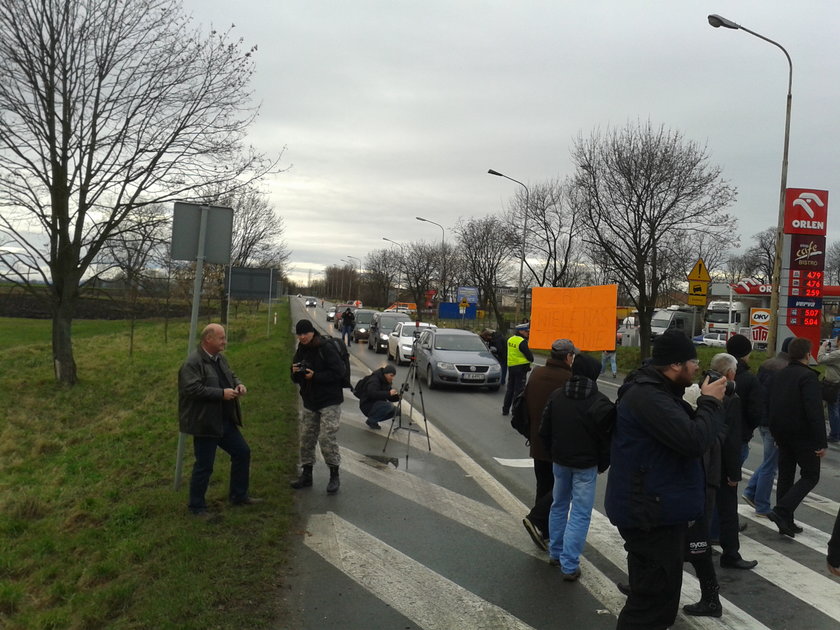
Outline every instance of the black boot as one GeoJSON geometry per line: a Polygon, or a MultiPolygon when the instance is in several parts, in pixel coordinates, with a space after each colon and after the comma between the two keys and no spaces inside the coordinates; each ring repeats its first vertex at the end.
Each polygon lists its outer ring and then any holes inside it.
{"type": "Polygon", "coordinates": [[[326,491],[329,494],[334,494],[338,492],[340,486],[339,471],[339,466],[335,465],[336,466],[329,466],[330,470],[330,476],[326,491]]]}
{"type": "Polygon", "coordinates": [[[313,486],[312,469],[312,465],[302,465],[300,476],[289,484],[294,489],[299,489],[313,486]]]}
{"type": "Polygon", "coordinates": [[[714,581],[701,581],[701,599],[697,604],[683,606],[683,609],[686,614],[693,616],[699,616],[722,617],[722,608],[719,596],[719,586],[716,580],[714,581]]]}

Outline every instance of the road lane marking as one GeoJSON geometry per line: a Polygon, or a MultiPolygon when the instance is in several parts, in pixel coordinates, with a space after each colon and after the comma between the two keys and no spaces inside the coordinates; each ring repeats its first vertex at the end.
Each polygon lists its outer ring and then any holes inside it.
{"type": "Polygon", "coordinates": [[[493,459],[503,466],[518,468],[533,468],[533,459],[529,458],[519,458],[515,459],[494,457],[493,459]]]}
{"type": "Polygon", "coordinates": [[[426,630],[485,630],[489,628],[504,630],[533,630],[532,626],[526,624],[503,609],[481,598],[351,524],[329,511],[326,515],[312,515],[308,522],[305,544],[378,598],[426,630]],[[423,596],[405,597],[409,593],[419,593],[423,596]]]}
{"type": "MultiPolygon", "coordinates": [[[[796,542],[822,554],[827,553],[827,547],[830,535],[803,522],[798,521],[798,523],[803,529],[803,533],[797,533],[795,537],[796,542]]],[[[739,514],[756,523],[774,532],[778,533],[778,529],[776,525],[766,518],[757,517],[753,508],[749,506],[739,504],[738,509],[739,514]]]]}
{"type": "MultiPolygon", "coordinates": [[[[811,492],[805,498],[800,505],[804,505],[827,514],[834,517],[840,512],[840,503],[818,494],[811,492]]],[[[742,467],[742,473],[751,477],[755,472],[742,467]]],[[[773,489],[777,490],[777,483],[774,478],[773,489]]],[[[748,481],[745,478],[744,482],[748,481]]]]}

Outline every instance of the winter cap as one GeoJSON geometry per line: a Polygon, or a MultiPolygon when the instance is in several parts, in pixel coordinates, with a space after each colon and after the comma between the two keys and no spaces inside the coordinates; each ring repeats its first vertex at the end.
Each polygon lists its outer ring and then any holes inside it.
{"type": "Polygon", "coordinates": [[[596,382],[601,372],[601,366],[599,361],[586,354],[576,354],[572,368],[572,372],[574,375],[578,375],[586,377],[596,382]]]}
{"type": "Polygon", "coordinates": [[[737,359],[747,356],[752,350],[752,345],[749,339],[745,335],[737,334],[729,338],[726,343],[726,351],[737,359]]]}
{"type": "Polygon", "coordinates": [[[382,370],[383,374],[396,374],[396,370],[395,366],[391,364],[386,364],[388,365],[383,366],[382,370]]]}
{"type": "Polygon", "coordinates": [[[676,363],[682,363],[691,359],[697,359],[696,349],[692,341],[682,332],[675,330],[668,330],[654,339],[652,355],[652,365],[657,366],[665,366],[676,363]]]}
{"type": "Polygon", "coordinates": [[[794,338],[795,337],[788,337],[786,338],[785,338],[781,345],[781,352],[783,352],[787,353],[789,345],[794,338]]]}
{"type": "Polygon", "coordinates": [[[578,349],[574,346],[572,341],[568,339],[557,339],[552,343],[551,350],[552,354],[558,355],[564,358],[569,354],[577,354],[579,353],[578,349]]]}
{"type": "Polygon", "coordinates": [[[296,335],[300,335],[316,331],[311,321],[307,319],[302,319],[297,322],[296,327],[296,335]]]}
{"type": "Polygon", "coordinates": [[[529,331],[530,329],[530,324],[528,323],[523,323],[516,325],[515,330],[518,331],[529,331]]]}

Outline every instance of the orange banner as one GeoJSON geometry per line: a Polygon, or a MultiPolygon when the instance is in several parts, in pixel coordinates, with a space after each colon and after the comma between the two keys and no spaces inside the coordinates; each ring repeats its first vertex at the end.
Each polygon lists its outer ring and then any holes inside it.
{"type": "Polygon", "coordinates": [[[614,350],[616,343],[617,284],[596,286],[571,288],[536,287],[532,288],[532,304],[530,328],[529,347],[537,349],[549,349],[554,340],[561,338],[569,338],[580,351],[614,350]]]}

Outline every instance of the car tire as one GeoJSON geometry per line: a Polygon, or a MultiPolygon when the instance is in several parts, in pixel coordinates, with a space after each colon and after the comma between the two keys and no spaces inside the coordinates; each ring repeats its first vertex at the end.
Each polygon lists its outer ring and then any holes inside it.
{"type": "Polygon", "coordinates": [[[431,367],[428,367],[426,373],[426,382],[428,389],[432,390],[436,388],[437,386],[434,379],[431,367]]]}

